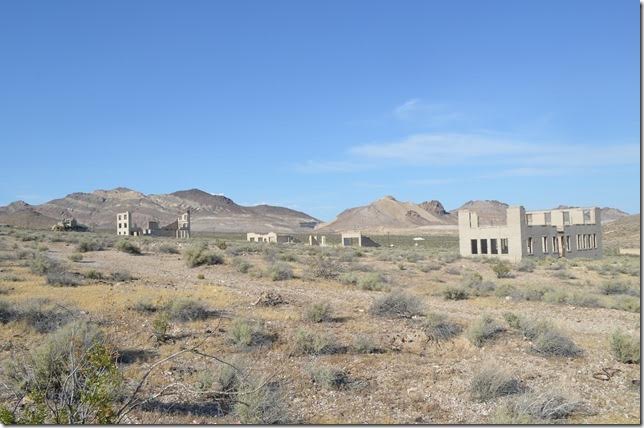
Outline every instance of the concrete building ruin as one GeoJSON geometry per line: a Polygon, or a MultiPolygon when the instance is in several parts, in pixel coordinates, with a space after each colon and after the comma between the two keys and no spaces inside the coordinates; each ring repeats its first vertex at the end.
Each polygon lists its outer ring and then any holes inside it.
{"type": "Polygon", "coordinates": [[[270,232],[265,234],[251,233],[247,233],[247,241],[250,242],[278,243],[289,243],[294,242],[294,238],[290,235],[284,234],[278,234],[274,232],[270,232]]]}
{"type": "Polygon", "coordinates": [[[459,223],[459,246],[461,257],[492,257],[517,262],[526,257],[569,257],[598,258],[602,256],[602,234],[600,209],[596,207],[588,208],[573,208],[526,212],[522,206],[507,207],[506,224],[492,226],[480,225],[477,213],[469,210],[460,210],[458,215],[459,223]]]}
{"type": "Polygon", "coordinates": [[[186,239],[190,238],[191,221],[190,214],[190,209],[173,222],[165,226],[160,227],[158,221],[148,221],[147,228],[142,228],[138,226],[133,222],[131,212],[129,211],[117,214],[117,235],[124,236],[158,236],[173,237],[182,239],[186,239]]]}
{"type": "Polygon", "coordinates": [[[350,232],[343,232],[341,235],[341,246],[346,247],[354,246],[363,247],[377,247],[380,245],[375,242],[367,236],[362,235],[362,233],[358,231],[354,231],[350,232]]]}
{"type": "Polygon", "coordinates": [[[309,235],[308,240],[308,245],[311,246],[327,246],[326,237],[325,235],[309,235]]]}

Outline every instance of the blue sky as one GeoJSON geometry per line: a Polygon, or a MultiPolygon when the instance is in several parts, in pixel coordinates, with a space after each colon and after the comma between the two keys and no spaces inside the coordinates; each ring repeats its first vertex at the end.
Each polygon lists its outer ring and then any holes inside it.
{"type": "Polygon", "coordinates": [[[366,1],[7,1],[0,2],[0,145],[2,150],[0,206],[19,199],[35,204],[73,192],[126,186],[146,193],[165,193],[195,187],[229,196],[240,204],[272,203],[299,209],[328,221],[342,210],[390,194],[403,201],[441,200],[449,210],[470,199],[496,199],[538,210],[562,204],[612,206],[638,213],[640,204],[639,163],[639,3],[635,1],[366,1]]]}

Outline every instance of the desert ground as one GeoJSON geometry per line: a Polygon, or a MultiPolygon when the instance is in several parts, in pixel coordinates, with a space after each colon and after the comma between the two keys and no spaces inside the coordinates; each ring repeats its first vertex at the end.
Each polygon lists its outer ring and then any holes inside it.
{"type": "MultiPolygon", "coordinates": [[[[622,423],[640,424],[640,257],[609,255],[600,260],[543,259],[514,265],[459,257],[456,236],[427,236],[424,241],[412,241],[412,236],[393,239],[394,247],[362,248],[312,247],[301,244],[250,244],[233,235],[180,241],[167,238],[118,238],[109,234],[33,231],[4,227],[0,231],[0,416],[4,422],[237,423],[622,423]],[[69,381],[95,362],[55,385],[49,379],[51,366],[43,363],[65,339],[92,327],[108,352],[98,375],[87,375],[84,387],[94,385],[91,394],[78,396],[83,412],[71,411],[74,405],[57,403],[69,381]]],[[[71,352],[55,354],[66,360],[71,352]]]]}

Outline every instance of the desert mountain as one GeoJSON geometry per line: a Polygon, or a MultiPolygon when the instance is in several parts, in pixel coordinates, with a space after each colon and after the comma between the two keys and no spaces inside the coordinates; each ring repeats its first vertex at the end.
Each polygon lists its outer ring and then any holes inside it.
{"type": "Polygon", "coordinates": [[[192,230],[199,232],[244,232],[248,231],[265,232],[269,231],[288,232],[303,232],[311,229],[301,224],[318,224],[318,220],[304,213],[286,208],[267,205],[253,206],[241,206],[225,196],[213,195],[198,189],[193,189],[158,195],[148,195],[123,187],[110,190],[99,190],[89,193],[75,193],[38,205],[32,206],[24,203],[16,202],[6,207],[0,207],[0,223],[33,228],[48,228],[61,218],[74,217],[81,223],[95,229],[114,229],[116,214],[128,210],[132,212],[134,222],[141,226],[145,226],[149,220],[158,220],[162,225],[174,221],[180,213],[190,209],[192,214],[192,230]]]}
{"type": "Polygon", "coordinates": [[[508,204],[495,200],[472,200],[465,203],[454,211],[456,213],[460,210],[468,210],[476,212],[478,215],[480,225],[501,225],[506,224],[506,211],[508,207],[508,204]]]}
{"type": "MultiPolygon", "coordinates": [[[[629,216],[629,214],[619,209],[610,207],[604,207],[600,208],[601,216],[601,223],[604,224],[617,220],[621,218],[629,216]]],[[[560,205],[555,209],[561,209],[574,208],[576,207],[565,205],[560,205]]]]}
{"type": "Polygon", "coordinates": [[[640,248],[640,214],[623,216],[613,221],[603,224],[603,233],[604,245],[607,249],[609,247],[620,248],[640,248]]]}
{"type": "Polygon", "coordinates": [[[440,202],[436,201],[425,202],[419,205],[411,202],[401,202],[390,196],[386,196],[367,205],[348,209],[339,214],[336,219],[319,227],[319,231],[336,231],[360,230],[372,233],[385,232],[397,232],[427,228],[441,228],[454,229],[455,219],[451,214],[447,213],[440,202]]]}

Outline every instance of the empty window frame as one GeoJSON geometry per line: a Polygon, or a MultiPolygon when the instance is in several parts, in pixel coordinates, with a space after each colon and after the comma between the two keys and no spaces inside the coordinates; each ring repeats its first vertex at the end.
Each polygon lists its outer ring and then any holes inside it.
{"type": "Polygon", "coordinates": [[[581,242],[581,235],[577,234],[576,237],[576,241],[577,247],[576,245],[577,250],[578,250],[582,249],[581,242]]]}
{"type": "Polygon", "coordinates": [[[593,241],[594,245],[593,248],[598,248],[597,240],[596,235],[596,234],[591,235],[593,236],[593,241]]]}
{"type": "Polygon", "coordinates": [[[549,212],[545,213],[544,214],[544,220],[546,225],[550,225],[551,223],[551,213],[549,212]]]}
{"type": "Polygon", "coordinates": [[[498,254],[497,239],[490,239],[490,254],[498,254]]]}
{"type": "Polygon", "coordinates": [[[118,220],[121,220],[121,215],[118,215],[118,220]]]}
{"type": "Polygon", "coordinates": [[[584,234],[584,249],[588,249],[590,248],[589,241],[589,236],[588,234],[584,234]]]}
{"type": "Polygon", "coordinates": [[[488,252],[487,239],[481,239],[480,242],[481,250],[481,254],[488,254],[488,252]]]}
{"type": "Polygon", "coordinates": [[[533,223],[533,218],[532,214],[526,214],[525,216],[527,225],[532,225],[533,223]]]}
{"type": "Polygon", "coordinates": [[[530,237],[528,238],[527,239],[527,253],[529,254],[533,254],[533,239],[534,238],[530,237]]]}
{"type": "Polygon", "coordinates": [[[584,224],[586,224],[590,223],[590,210],[583,210],[583,218],[584,224]]]}
{"type": "Polygon", "coordinates": [[[591,234],[590,236],[589,234],[589,248],[595,248],[595,241],[594,243],[595,238],[595,234],[591,234]]]}
{"type": "Polygon", "coordinates": [[[508,254],[509,249],[508,246],[508,239],[506,238],[501,238],[500,241],[501,250],[501,254],[508,254]]]}
{"type": "Polygon", "coordinates": [[[542,252],[544,253],[548,253],[548,240],[546,236],[543,236],[542,239],[542,252]]]}
{"type": "Polygon", "coordinates": [[[567,225],[571,224],[570,217],[570,212],[566,211],[564,211],[563,214],[563,222],[566,226],[567,225]]]}
{"type": "Polygon", "coordinates": [[[553,238],[552,236],[552,249],[553,253],[558,253],[559,251],[559,241],[558,237],[554,236],[553,238]]]}
{"type": "Polygon", "coordinates": [[[478,240],[476,239],[471,239],[471,253],[474,254],[478,254],[478,240]]]}
{"type": "Polygon", "coordinates": [[[570,236],[568,235],[566,235],[565,238],[566,251],[571,251],[571,243],[570,236]]]}

